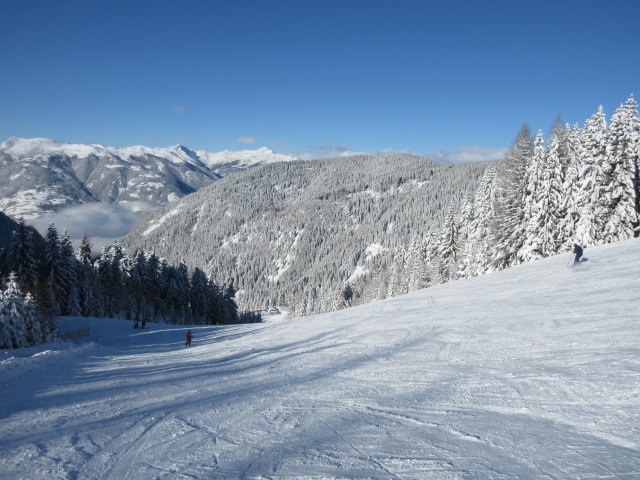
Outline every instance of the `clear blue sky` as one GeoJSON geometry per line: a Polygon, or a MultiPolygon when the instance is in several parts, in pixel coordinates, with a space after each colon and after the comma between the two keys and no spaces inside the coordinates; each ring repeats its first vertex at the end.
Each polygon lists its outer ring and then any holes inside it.
{"type": "Polygon", "coordinates": [[[559,114],[565,121],[582,123],[602,103],[608,115],[633,92],[640,97],[640,1],[470,1],[466,2],[392,1],[283,1],[109,0],[55,1],[3,0],[0,18],[0,137],[50,137],[67,142],[130,145],[168,146],[177,143],[211,151],[269,146],[279,152],[320,152],[348,148],[354,151],[403,150],[426,153],[441,149],[451,152],[462,147],[502,148],[509,145],[523,122],[547,130],[559,114]]]}

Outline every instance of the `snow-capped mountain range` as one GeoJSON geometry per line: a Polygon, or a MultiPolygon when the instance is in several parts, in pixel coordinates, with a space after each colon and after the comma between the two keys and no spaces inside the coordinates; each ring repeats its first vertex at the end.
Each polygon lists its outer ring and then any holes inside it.
{"type": "Polygon", "coordinates": [[[169,203],[212,183],[227,174],[265,163],[298,160],[294,157],[275,153],[266,147],[253,150],[216,152],[194,151],[182,145],[165,148],[152,148],[143,146],[121,147],[107,147],[97,144],[71,144],[47,138],[33,138],[29,139],[12,137],[0,144],[0,168],[3,174],[0,180],[0,210],[14,217],[23,216],[28,220],[71,206],[95,202],[145,202],[153,207],[169,203]]]}

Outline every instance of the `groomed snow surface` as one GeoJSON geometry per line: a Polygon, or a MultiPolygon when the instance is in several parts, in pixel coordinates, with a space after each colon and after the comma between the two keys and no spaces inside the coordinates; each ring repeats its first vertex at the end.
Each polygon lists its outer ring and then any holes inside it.
{"type": "Polygon", "coordinates": [[[483,277],[453,282],[407,295],[333,313],[254,325],[191,328],[195,335],[192,348],[183,346],[187,327],[150,325],[148,331],[133,330],[129,322],[102,319],[65,321],[65,329],[90,325],[93,339],[79,345],[61,343],[20,351],[0,352],[0,479],[212,479],[239,478],[284,479],[356,478],[385,479],[639,479],[640,472],[640,239],[585,250],[589,262],[569,268],[569,253],[483,277]],[[101,330],[95,344],[95,328],[101,330]]]}

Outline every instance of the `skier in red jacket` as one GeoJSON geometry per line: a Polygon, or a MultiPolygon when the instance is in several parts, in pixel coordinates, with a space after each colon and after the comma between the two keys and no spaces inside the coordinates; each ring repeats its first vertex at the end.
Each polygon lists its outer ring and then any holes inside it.
{"type": "Polygon", "coordinates": [[[193,337],[193,335],[191,331],[187,331],[189,332],[186,335],[186,342],[185,346],[191,346],[191,342],[193,337]]]}

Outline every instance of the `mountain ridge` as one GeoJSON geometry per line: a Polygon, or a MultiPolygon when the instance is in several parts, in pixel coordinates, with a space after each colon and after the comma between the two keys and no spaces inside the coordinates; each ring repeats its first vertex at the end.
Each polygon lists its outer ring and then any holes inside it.
{"type": "Polygon", "coordinates": [[[127,147],[108,147],[98,144],[74,144],[47,138],[27,138],[11,137],[0,144],[0,166],[5,174],[0,181],[0,209],[9,215],[31,219],[72,206],[95,202],[117,203],[142,201],[156,207],[173,202],[229,174],[265,163],[277,161],[293,161],[295,157],[279,154],[265,147],[255,150],[214,152],[194,151],[180,144],[165,148],[155,148],[138,145],[127,147]]]}

